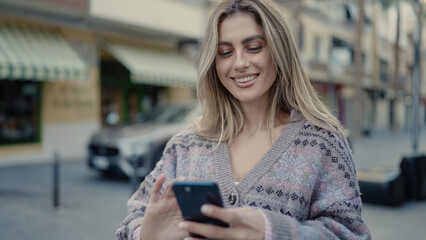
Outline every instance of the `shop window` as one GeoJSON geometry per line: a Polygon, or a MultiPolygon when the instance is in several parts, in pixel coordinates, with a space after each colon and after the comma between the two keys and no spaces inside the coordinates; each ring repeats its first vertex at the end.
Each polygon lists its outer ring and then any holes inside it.
{"type": "Polygon", "coordinates": [[[0,145],[20,143],[39,142],[40,138],[39,120],[40,118],[40,83],[36,82],[24,81],[15,80],[17,81],[0,80],[0,145]]]}
{"type": "Polygon", "coordinates": [[[130,73],[122,64],[114,59],[105,59],[101,61],[101,110],[102,127],[126,124],[137,121],[142,112],[149,110],[150,107],[160,101],[160,94],[167,88],[142,84],[135,84],[130,81],[130,73]]]}

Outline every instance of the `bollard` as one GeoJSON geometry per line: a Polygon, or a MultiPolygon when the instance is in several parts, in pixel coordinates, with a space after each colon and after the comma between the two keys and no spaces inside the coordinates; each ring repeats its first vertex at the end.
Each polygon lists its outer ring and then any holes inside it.
{"type": "Polygon", "coordinates": [[[131,179],[131,194],[133,194],[138,188],[139,184],[138,169],[140,166],[138,166],[138,158],[136,154],[132,154],[130,161],[132,163],[133,169],[134,170],[133,175],[131,179]]]}
{"type": "Polygon", "coordinates": [[[53,168],[53,206],[56,210],[60,205],[60,164],[59,153],[57,152],[56,151],[54,155],[53,168]]]}
{"type": "Polygon", "coordinates": [[[144,178],[144,177],[148,175],[155,165],[154,160],[155,155],[153,150],[154,148],[154,142],[153,144],[152,142],[146,145],[147,150],[142,153],[136,153],[135,150],[129,159],[134,171],[132,176],[131,179],[131,191],[132,195],[135,191],[137,191],[139,187],[141,182],[144,178]]]}

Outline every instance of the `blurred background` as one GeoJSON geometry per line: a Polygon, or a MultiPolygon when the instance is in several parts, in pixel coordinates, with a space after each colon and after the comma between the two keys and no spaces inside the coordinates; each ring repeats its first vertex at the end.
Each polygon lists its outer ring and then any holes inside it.
{"type": "MultiPolygon", "coordinates": [[[[200,112],[194,101],[197,71],[195,64],[199,45],[207,23],[209,8],[215,0],[0,0],[0,239],[114,239],[114,232],[126,214],[126,202],[137,183],[149,172],[160,157],[166,141],[200,112]]],[[[417,177],[422,194],[389,203],[386,199],[407,194],[408,184],[397,185],[403,171],[400,165],[404,158],[419,156],[416,175],[426,176],[425,159],[421,157],[426,150],[426,77],[423,70],[426,65],[426,0],[275,0],[292,27],[306,71],[320,96],[349,131],[355,162],[366,198],[363,215],[375,239],[426,239],[425,221],[426,211],[426,177],[417,177]],[[385,200],[373,200],[381,194],[385,200]]]]}

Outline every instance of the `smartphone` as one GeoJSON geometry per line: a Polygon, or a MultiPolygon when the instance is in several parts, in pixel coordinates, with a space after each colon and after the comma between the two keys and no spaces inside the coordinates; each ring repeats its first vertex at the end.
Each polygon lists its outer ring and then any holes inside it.
{"type": "MultiPolygon", "coordinates": [[[[229,227],[229,225],[217,219],[207,217],[201,213],[201,209],[202,205],[207,204],[212,204],[223,208],[223,203],[219,189],[216,183],[212,182],[204,182],[182,181],[178,181],[173,183],[172,187],[176,197],[182,213],[184,219],[189,221],[193,221],[206,224],[211,224],[223,227],[229,227]]],[[[192,234],[190,235],[196,237],[203,237],[192,234]]]]}

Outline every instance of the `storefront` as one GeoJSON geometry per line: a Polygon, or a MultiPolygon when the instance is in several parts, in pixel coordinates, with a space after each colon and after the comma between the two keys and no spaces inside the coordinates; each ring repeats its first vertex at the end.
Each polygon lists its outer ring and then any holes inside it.
{"type": "Polygon", "coordinates": [[[78,32],[74,30],[27,22],[0,18],[0,161],[1,165],[46,161],[50,161],[54,152],[59,152],[63,158],[81,157],[90,133],[99,127],[98,120],[99,105],[98,100],[98,76],[96,66],[96,47],[94,39],[90,34],[78,32]],[[84,46],[79,49],[73,46],[84,46]],[[76,129],[80,130],[78,135],[76,129]]]}
{"type": "Polygon", "coordinates": [[[163,101],[170,101],[191,99],[195,97],[196,77],[196,70],[195,63],[172,47],[161,45],[157,43],[150,43],[114,37],[104,37],[100,44],[101,58],[100,62],[101,90],[101,112],[103,125],[110,125],[121,124],[131,122],[137,119],[139,113],[144,112],[157,103],[163,101]]]}
{"type": "Polygon", "coordinates": [[[27,81],[9,81],[0,81],[0,145],[27,143],[35,142],[39,142],[41,137],[40,130],[40,99],[41,85],[39,82],[27,81]]]}

